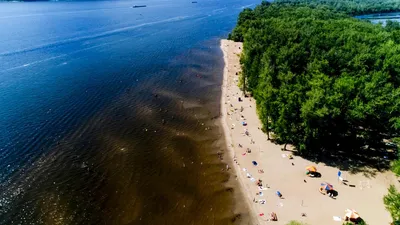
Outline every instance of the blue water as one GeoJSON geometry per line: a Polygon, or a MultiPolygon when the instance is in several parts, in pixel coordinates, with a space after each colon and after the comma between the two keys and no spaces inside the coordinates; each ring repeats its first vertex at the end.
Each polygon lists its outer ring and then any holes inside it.
{"type": "Polygon", "coordinates": [[[212,118],[219,115],[219,97],[223,62],[219,48],[219,39],[227,36],[235,24],[238,13],[245,7],[252,7],[260,1],[248,0],[238,1],[202,0],[195,4],[190,1],[176,0],[171,1],[152,0],[144,1],[37,2],[33,3],[0,3],[0,224],[106,224],[212,224],[231,224],[232,208],[226,201],[232,201],[232,195],[220,194],[226,175],[220,171],[221,162],[216,162],[212,148],[220,133],[212,118]],[[218,214],[206,215],[214,203],[218,214]],[[208,133],[204,131],[204,123],[216,129],[208,133]],[[130,8],[145,3],[146,8],[130,8]],[[203,162],[210,162],[207,168],[203,162]],[[187,164],[198,165],[192,168],[187,164]]]}
{"type": "Polygon", "coordinates": [[[388,13],[374,14],[370,14],[357,16],[354,18],[358,18],[364,20],[368,20],[375,24],[382,23],[382,25],[385,25],[388,20],[399,22],[400,22],[400,12],[394,12],[392,13],[388,13]]]}

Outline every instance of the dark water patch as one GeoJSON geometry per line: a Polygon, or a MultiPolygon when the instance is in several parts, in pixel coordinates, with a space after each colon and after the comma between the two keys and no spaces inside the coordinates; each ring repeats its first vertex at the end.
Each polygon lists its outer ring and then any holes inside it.
{"type": "Polygon", "coordinates": [[[224,2],[208,0],[194,6],[182,8],[183,0],[170,3],[155,1],[155,7],[149,7],[141,12],[129,10],[127,2],[39,3],[27,5],[6,3],[0,6],[0,15],[13,19],[0,18],[0,27],[10,32],[0,38],[0,103],[0,163],[2,167],[0,178],[0,224],[237,224],[247,222],[248,218],[238,209],[235,201],[238,191],[228,189],[235,186],[218,153],[225,150],[218,121],[223,62],[218,39],[230,31],[242,6],[247,5],[253,1],[238,1],[224,2]]]}
{"type": "MultiPolygon", "coordinates": [[[[21,174],[16,174],[13,183],[4,187],[3,197],[8,198],[13,205],[5,203],[2,213],[7,219],[0,222],[10,225],[17,217],[20,224],[30,220],[32,224],[225,224],[236,223],[243,220],[232,214],[235,210],[234,193],[224,185],[230,178],[216,152],[222,149],[215,144],[219,136],[218,128],[211,119],[219,112],[219,95],[221,64],[220,53],[214,48],[196,49],[196,55],[189,52],[179,60],[178,67],[173,63],[169,65],[169,70],[163,72],[164,84],[169,83],[173,85],[158,85],[159,81],[149,82],[138,88],[130,88],[126,90],[108,106],[99,112],[86,123],[51,147],[51,151],[38,159],[21,174]],[[181,60],[188,60],[189,65],[195,64],[194,69],[181,66],[181,60]],[[205,56],[212,59],[203,66],[200,59],[205,56]],[[168,79],[171,73],[177,73],[182,75],[173,80],[168,79]],[[192,74],[194,70],[202,71],[202,79],[192,74]],[[185,85],[174,85],[180,79],[187,81],[185,85]]],[[[218,45],[218,41],[214,40],[204,45],[218,45]]],[[[59,123],[64,124],[68,119],[61,119],[59,123]]]]}

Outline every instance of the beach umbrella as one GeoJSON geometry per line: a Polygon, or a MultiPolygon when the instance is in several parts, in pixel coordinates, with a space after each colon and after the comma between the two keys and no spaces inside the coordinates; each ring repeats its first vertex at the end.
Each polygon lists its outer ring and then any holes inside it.
{"type": "Polygon", "coordinates": [[[317,170],[315,166],[310,166],[306,167],[306,171],[307,170],[311,172],[316,172],[317,170]]]}
{"type": "Polygon", "coordinates": [[[358,219],[360,217],[358,213],[359,212],[356,212],[353,208],[352,210],[348,209],[346,209],[345,212],[345,214],[346,212],[345,217],[348,217],[350,219],[358,219]]]}
{"type": "Polygon", "coordinates": [[[332,185],[328,183],[323,183],[320,185],[325,187],[323,188],[326,190],[333,190],[333,185],[332,185]]]}

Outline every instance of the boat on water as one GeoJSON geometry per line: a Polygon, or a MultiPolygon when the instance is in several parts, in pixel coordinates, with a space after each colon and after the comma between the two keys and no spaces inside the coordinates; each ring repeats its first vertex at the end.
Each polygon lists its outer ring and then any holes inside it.
{"type": "Polygon", "coordinates": [[[136,5],[132,6],[132,8],[136,8],[147,7],[146,5],[136,5]]]}
{"type": "Polygon", "coordinates": [[[197,1],[192,1],[192,3],[197,3],[197,1]]]}

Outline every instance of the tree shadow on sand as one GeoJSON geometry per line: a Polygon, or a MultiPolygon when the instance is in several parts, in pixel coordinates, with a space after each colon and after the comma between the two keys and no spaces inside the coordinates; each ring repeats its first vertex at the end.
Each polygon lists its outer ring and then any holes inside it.
{"type": "Polygon", "coordinates": [[[336,167],[340,170],[347,171],[351,174],[361,173],[368,178],[375,177],[378,172],[383,172],[390,169],[390,161],[395,158],[395,154],[390,152],[387,147],[383,145],[378,144],[373,147],[361,147],[354,149],[343,149],[337,148],[328,150],[326,149],[317,154],[299,154],[299,152],[295,150],[291,150],[294,154],[302,157],[315,163],[323,163],[328,166],[336,167]]]}
{"type": "MultiPolygon", "coordinates": [[[[336,148],[324,149],[318,152],[314,151],[304,152],[299,152],[294,146],[290,145],[282,148],[281,150],[303,158],[316,163],[323,163],[328,166],[335,167],[340,170],[347,171],[351,174],[362,173],[365,177],[370,178],[375,177],[378,172],[383,172],[390,169],[390,161],[397,159],[397,150],[393,149],[393,147],[386,145],[382,142],[378,142],[370,145],[354,142],[350,145],[348,141],[346,144],[336,144],[336,148]]],[[[282,144],[279,140],[274,138],[269,141],[277,145],[282,144]]]]}

